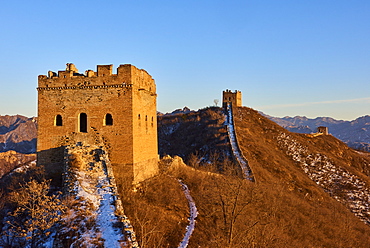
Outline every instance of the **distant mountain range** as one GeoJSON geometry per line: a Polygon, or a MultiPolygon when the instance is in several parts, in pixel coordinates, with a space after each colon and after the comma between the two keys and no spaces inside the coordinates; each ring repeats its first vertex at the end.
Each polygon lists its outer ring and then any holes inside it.
{"type": "Polygon", "coordinates": [[[12,150],[21,153],[27,154],[36,152],[37,128],[37,120],[35,117],[31,118],[19,115],[9,116],[8,114],[4,116],[0,116],[0,152],[4,152],[12,150]]]}
{"type": "Polygon", "coordinates": [[[322,126],[328,127],[329,133],[346,143],[349,146],[353,148],[366,151],[370,151],[370,116],[368,115],[360,117],[352,121],[335,120],[335,119],[328,117],[318,117],[314,119],[311,119],[304,116],[286,117],[282,118],[269,116],[262,113],[260,113],[281,126],[292,132],[303,133],[317,133],[317,127],[322,126]]]}
{"type": "MultiPolygon", "coordinates": [[[[292,132],[303,133],[315,133],[318,126],[325,126],[329,128],[329,133],[346,143],[349,146],[353,148],[370,152],[370,115],[363,116],[351,121],[338,120],[328,117],[319,117],[312,119],[303,116],[289,117],[282,118],[269,116],[265,114],[261,113],[262,114],[281,126],[292,132]]],[[[4,152],[12,150],[22,153],[36,153],[37,127],[37,118],[35,117],[30,118],[20,115],[9,116],[8,114],[4,116],[0,116],[0,152],[4,152]]],[[[165,115],[178,114],[183,114],[193,112],[186,107],[183,109],[179,109],[165,115]]],[[[159,116],[164,114],[159,113],[159,116]]]]}

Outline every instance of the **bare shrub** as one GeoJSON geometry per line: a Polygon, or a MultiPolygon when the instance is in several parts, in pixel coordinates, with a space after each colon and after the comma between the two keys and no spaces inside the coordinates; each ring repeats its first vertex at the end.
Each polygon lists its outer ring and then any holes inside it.
{"type": "Polygon", "coordinates": [[[21,184],[19,189],[11,193],[11,199],[17,206],[15,210],[11,214],[12,219],[7,221],[7,223],[10,227],[11,235],[16,237],[23,238],[28,242],[31,248],[37,247],[43,239],[50,234],[51,227],[60,220],[60,213],[64,210],[58,195],[48,195],[49,192],[50,180],[43,180],[39,182],[34,178],[29,181],[21,184]]]}

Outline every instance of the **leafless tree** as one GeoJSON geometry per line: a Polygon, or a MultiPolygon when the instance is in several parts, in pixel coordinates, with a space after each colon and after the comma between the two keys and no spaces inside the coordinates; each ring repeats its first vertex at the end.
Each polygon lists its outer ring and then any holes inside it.
{"type": "Polygon", "coordinates": [[[63,209],[58,195],[48,195],[50,186],[50,180],[43,180],[40,182],[32,178],[29,182],[20,184],[20,188],[11,194],[11,200],[17,204],[17,208],[10,215],[14,218],[7,222],[9,225],[13,235],[21,238],[25,238],[31,248],[37,247],[42,238],[50,234],[50,229],[54,224],[60,220],[60,214],[63,209]]]}
{"type": "Polygon", "coordinates": [[[251,199],[250,195],[246,195],[245,186],[245,182],[242,180],[238,180],[228,181],[226,177],[222,177],[214,181],[217,190],[216,191],[218,195],[224,224],[224,229],[227,233],[227,243],[229,247],[233,247],[234,243],[236,226],[237,221],[243,216],[245,208],[251,203],[251,199]],[[224,180],[221,187],[220,180],[224,180]]]}

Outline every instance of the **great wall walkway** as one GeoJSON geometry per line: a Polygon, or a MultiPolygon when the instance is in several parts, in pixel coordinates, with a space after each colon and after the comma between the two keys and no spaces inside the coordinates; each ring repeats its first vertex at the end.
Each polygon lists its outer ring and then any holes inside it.
{"type": "MultiPolygon", "coordinates": [[[[243,155],[239,147],[236,135],[234,126],[232,108],[229,103],[226,110],[227,114],[226,126],[227,124],[228,135],[230,140],[232,151],[234,158],[241,168],[243,174],[243,178],[254,182],[254,178],[251,170],[248,164],[248,162],[243,155]]],[[[190,192],[187,185],[183,183],[179,178],[178,180],[181,186],[188,201],[190,211],[189,224],[186,228],[186,232],[183,239],[177,248],[186,248],[188,245],[191,236],[195,228],[195,220],[198,214],[198,212],[194,201],[190,194],[190,192]]]]}
{"type": "MultiPolygon", "coordinates": [[[[87,245],[99,236],[103,239],[103,246],[112,248],[117,247],[126,247],[139,248],[134,232],[129,220],[124,214],[122,204],[118,196],[117,189],[113,173],[108,156],[102,147],[94,146],[89,146],[78,145],[74,146],[67,146],[65,150],[64,192],[83,202],[82,210],[79,209],[72,214],[73,216],[80,215],[88,215],[85,222],[91,222],[92,217],[97,224],[93,229],[84,227],[85,223],[81,223],[79,233],[75,238],[74,245],[87,245]],[[123,229],[118,227],[123,225],[123,229]]],[[[186,248],[188,244],[195,227],[196,218],[198,214],[197,208],[188,188],[181,180],[177,179],[182,188],[185,196],[188,201],[190,216],[188,217],[189,223],[186,228],[185,235],[177,248],[186,248]]]]}
{"type": "MultiPolygon", "coordinates": [[[[123,210],[121,202],[118,198],[117,189],[115,183],[113,174],[107,154],[101,147],[80,146],[74,146],[66,148],[66,162],[65,183],[69,191],[78,198],[83,198],[90,202],[95,207],[97,227],[100,231],[101,235],[104,240],[104,247],[119,247],[123,245],[138,248],[133,229],[126,216],[123,215],[123,210]],[[75,168],[70,166],[72,158],[80,163],[79,168],[75,168]],[[117,229],[114,224],[119,222],[123,223],[123,230],[117,229]]],[[[243,174],[243,178],[253,182],[254,178],[247,161],[241,151],[238,143],[234,125],[232,107],[229,103],[226,109],[227,117],[226,123],[228,134],[230,140],[233,157],[241,168],[243,174]]],[[[195,228],[195,222],[198,212],[194,201],[186,184],[179,180],[185,196],[188,201],[190,213],[189,220],[189,224],[186,228],[186,232],[178,248],[187,248],[191,236],[195,228]]],[[[80,234],[83,237],[87,234],[80,234]]]]}
{"type": "Polygon", "coordinates": [[[75,237],[73,241],[76,246],[85,245],[89,247],[94,239],[99,239],[99,235],[103,240],[103,247],[108,247],[112,248],[117,247],[127,246],[135,248],[139,247],[136,241],[133,229],[128,219],[124,214],[122,204],[118,196],[117,189],[115,181],[108,156],[102,147],[77,145],[75,146],[67,146],[65,150],[65,154],[64,191],[82,203],[82,207],[73,210],[72,216],[76,216],[81,215],[86,217],[85,221],[81,222],[78,230],[79,234],[75,237]],[[92,227],[88,227],[85,222],[92,222],[97,223],[92,227]]]}
{"type": "Polygon", "coordinates": [[[195,218],[197,217],[198,213],[195,203],[193,199],[190,194],[190,192],[187,185],[183,183],[179,178],[178,181],[182,187],[183,190],[186,198],[187,198],[189,205],[190,215],[189,220],[189,224],[186,228],[186,232],[183,239],[179,245],[178,248],[185,248],[187,247],[191,236],[195,228],[195,218]]]}
{"type": "Polygon", "coordinates": [[[254,178],[251,170],[248,164],[248,162],[243,155],[241,151],[238,143],[234,125],[232,107],[230,103],[228,103],[226,108],[227,118],[226,122],[228,134],[230,140],[233,156],[235,160],[239,165],[241,168],[243,174],[243,178],[251,181],[254,182],[254,178]]]}

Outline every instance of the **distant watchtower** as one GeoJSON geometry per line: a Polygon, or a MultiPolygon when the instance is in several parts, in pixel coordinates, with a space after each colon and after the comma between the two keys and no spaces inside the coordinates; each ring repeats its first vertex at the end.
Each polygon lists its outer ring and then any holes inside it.
{"type": "Polygon", "coordinates": [[[222,96],[223,102],[223,107],[226,107],[228,103],[231,103],[233,107],[238,107],[242,106],[242,95],[241,91],[237,91],[236,89],[233,93],[232,91],[227,89],[226,91],[223,91],[223,98],[222,96]]]}
{"type": "Polygon", "coordinates": [[[112,65],[98,65],[96,72],[88,70],[82,75],[73,64],[68,63],[65,71],[53,72],[49,71],[48,75],[38,75],[38,140],[37,144],[38,158],[38,163],[46,166],[59,173],[60,168],[63,157],[64,146],[79,143],[86,145],[100,144],[106,147],[116,176],[127,178],[134,183],[147,179],[157,173],[158,167],[156,100],[156,86],[154,80],[145,70],[139,69],[132,65],[127,64],[119,66],[116,74],[112,74],[112,65]]]}
{"type": "Polygon", "coordinates": [[[325,134],[323,135],[328,135],[329,134],[328,131],[328,127],[323,126],[319,126],[318,128],[317,126],[317,132],[320,133],[325,134]]]}

